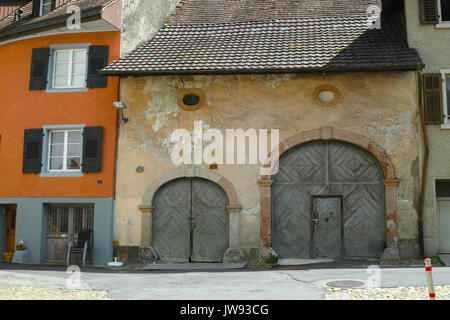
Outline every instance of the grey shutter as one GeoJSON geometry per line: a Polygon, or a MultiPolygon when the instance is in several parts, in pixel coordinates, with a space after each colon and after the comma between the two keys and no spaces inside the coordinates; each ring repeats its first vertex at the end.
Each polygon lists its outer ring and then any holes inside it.
{"type": "Polygon", "coordinates": [[[40,15],[40,0],[33,0],[32,15],[34,17],[39,17],[40,15]]]}
{"type": "Polygon", "coordinates": [[[423,88],[424,110],[426,124],[443,124],[443,114],[442,87],[442,83],[441,74],[438,73],[434,74],[423,74],[423,88]]]}
{"type": "Polygon", "coordinates": [[[23,163],[23,173],[40,173],[42,166],[42,151],[43,133],[43,129],[26,129],[24,133],[24,140],[23,163]]]}
{"type": "Polygon", "coordinates": [[[438,12],[437,1],[439,0],[419,0],[420,6],[420,18],[421,24],[437,24],[439,21],[438,16],[438,12]]]}
{"type": "Polygon", "coordinates": [[[82,171],[86,173],[100,172],[102,168],[102,137],[103,133],[102,127],[86,127],[83,131],[83,152],[82,167],[82,171]]]}
{"type": "Polygon", "coordinates": [[[107,77],[99,74],[99,71],[107,66],[108,62],[109,46],[90,46],[89,49],[88,74],[87,81],[87,88],[105,88],[107,85],[107,77]]]}
{"type": "Polygon", "coordinates": [[[30,76],[30,80],[29,89],[32,90],[46,90],[47,86],[48,66],[50,54],[50,48],[35,48],[32,52],[32,56],[30,76]]]}

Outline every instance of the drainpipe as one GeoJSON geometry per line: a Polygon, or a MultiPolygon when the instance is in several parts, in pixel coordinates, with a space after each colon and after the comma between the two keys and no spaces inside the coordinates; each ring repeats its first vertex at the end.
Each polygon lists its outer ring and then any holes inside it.
{"type": "Polygon", "coordinates": [[[424,210],[424,202],[427,179],[427,177],[429,154],[430,153],[429,148],[428,136],[423,107],[423,100],[422,93],[423,95],[422,85],[423,87],[422,81],[423,77],[421,71],[417,71],[418,95],[418,100],[419,112],[421,120],[421,125],[423,134],[424,146],[424,160],[423,167],[421,188],[419,202],[418,223],[419,239],[420,253],[423,258],[425,257],[424,242],[423,220],[424,210]]]}

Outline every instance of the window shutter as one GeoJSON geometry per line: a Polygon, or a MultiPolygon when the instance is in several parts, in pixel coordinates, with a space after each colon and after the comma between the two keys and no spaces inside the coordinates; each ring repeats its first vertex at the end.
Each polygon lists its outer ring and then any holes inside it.
{"type": "Polygon", "coordinates": [[[50,53],[50,48],[35,48],[32,52],[32,57],[30,77],[30,83],[29,90],[45,90],[47,86],[48,65],[49,61],[50,53]]]}
{"type": "Polygon", "coordinates": [[[55,10],[56,6],[56,0],[52,0],[51,3],[51,11],[55,10]]]}
{"type": "Polygon", "coordinates": [[[424,105],[424,109],[425,117],[426,124],[443,124],[443,114],[442,87],[442,83],[441,74],[423,74],[424,105]]]}
{"type": "Polygon", "coordinates": [[[23,164],[23,173],[40,173],[42,166],[42,151],[43,133],[43,129],[26,129],[24,133],[24,141],[23,164]]]}
{"type": "Polygon", "coordinates": [[[100,75],[98,71],[106,67],[108,63],[109,46],[90,46],[89,49],[88,74],[87,81],[87,88],[105,88],[107,85],[107,76],[100,75]]]}
{"type": "Polygon", "coordinates": [[[40,4],[41,0],[33,0],[32,15],[34,17],[39,17],[40,15],[40,4]]]}
{"type": "Polygon", "coordinates": [[[86,127],[83,131],[83,150],[82,171],[86,173],[100,172],[102,168],[102,137],[103,133],[102,127],[86,127]]]}
{"type": "Polygon", "coordinates": [[[438,16],[438,12],[437,1],[439,0],[419,0],[420,4],[420,14],[421,24],[437,24],[439,21],[438,16]]]}

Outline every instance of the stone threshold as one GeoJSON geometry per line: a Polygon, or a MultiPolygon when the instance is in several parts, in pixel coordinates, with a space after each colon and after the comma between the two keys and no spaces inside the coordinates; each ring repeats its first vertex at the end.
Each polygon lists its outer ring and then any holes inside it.
{"type": "Polygon", "coordinates": [[[330,259],[298,259],[286,258],[282,258],[278,260],[278,265],[283,266],[288,266],[305,265],[323,263],[331,263],[335,261],[336,260],[330,259]]]}
{"type": "Polygon", "coordinates": [[[143,267],[142,270],[201,270],[214,270],[235,269],[241,269],[245,267],[246,263],[169,263],[165,264],[159,263],[161,264],[148,264],[143,267]]]}

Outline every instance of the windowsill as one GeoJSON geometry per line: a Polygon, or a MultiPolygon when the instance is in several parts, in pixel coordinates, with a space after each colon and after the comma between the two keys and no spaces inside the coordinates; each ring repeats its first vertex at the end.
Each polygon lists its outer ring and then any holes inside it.
{"type": "Polygon", "coordinates": [[[88,88],[63,88],[61,89],[49,88],[45,90],[47,91],[45,92],[50,93],[57,93],[74,92],[87,92],[88,90],[88,88]]]}
{"type": "Polygon", "coordinates": [[[436,24],[436,28],[450,28],[450,22],[442,22],[438,24],[436,24]]]}
{"type": "Polygon", "coordinates": [[[40,176],[43,177],[83,177],[83,172],[79,171],[81,172],[41,172],[40,176]]]}
{"type": "Polygon", "coordinates": [[[450,130],[450,123],[445,123],[447,124],[441,124],[441,129],[444,130],[450,130]]]}

